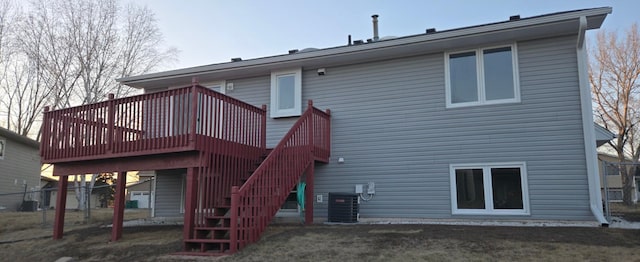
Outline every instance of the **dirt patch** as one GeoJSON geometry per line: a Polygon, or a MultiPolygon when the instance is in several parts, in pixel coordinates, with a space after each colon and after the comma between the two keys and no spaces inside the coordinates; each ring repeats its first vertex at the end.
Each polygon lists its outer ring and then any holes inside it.
{"type": "Polygon", "coordinates": [[[181,247],[181,226],[150,226],[148,227],[127,228],[123,229],[123,238],[116,242],[110,242],[111,229],[106,228],[92,227],[74,230],[66,232],[62,240],[52,240],[50,234],[48,237],[6,244],[0,244],[0,253],[9,257],[18,258],[14,261],[53,261],[61,257],[72,257],[82,261],[138,261],[152,259],[159,256],[179,251],[181,247]]]}
{"type": "MultiPolygon", "coordinates": [[[[51,240],[51,228],[30,228],[12,231],[8,229],[0,237],[6,239],[6,235],[30,236],[19,241],[0,243],[1,260],[8,257],[13,261],[53,261],[61,257],[73,257],[81,261],[371,261],[511,261],[515,260],[556,261],[640,261],[640,230],[604,228],[538,227],[467,226],[435,225],[321,225],[305,226],[289,224],[270,225],[260,241],[250,245],[233,256],[219,257],[197,257],[172,255],[182,250],[182,226],[145,226],[125,228],[122,239],[116,242],[110,242],[111,228],[101,228],[98,223],[90,225],[78,225],[66,226],[63,240],[51,240]]],[[[0,212],[0,224],[4,225],[3,216],[0,212]]]]}
{"type": "Polygon", "coordinates": [[[260,242],[249,246],[234,256],[226,257],[222,261],[397,261],[488,260],[607,260],[632,261],[640,259],[640,251],[636,251],[640,243],[640,231],[602,228],[516,227],[420,225],[374,225],[330,226],[321,225],[309,227],[281,226],[270,226],[272,234],[264,237],[260,242]]]}

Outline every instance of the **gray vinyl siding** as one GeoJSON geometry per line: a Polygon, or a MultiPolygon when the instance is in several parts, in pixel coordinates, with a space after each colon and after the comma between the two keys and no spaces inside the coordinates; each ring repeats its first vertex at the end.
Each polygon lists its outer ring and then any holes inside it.
{"type": "MultiPolygon", "coordinates": [[[[444,53],[426,54],[392,60],[326,68],[326,75],[318,76],[315,68],[304,68],[302,81],[303,111],[308,99],[313,99],[316,107],[332,109],[332,160],[330,164],[316,164],[315,193],[324,196],[325,202],[315,204],[315,215],[326,218],[328,192],[354,192],[354,185],[376,182],[376,194],[373,200],[361,203],[361,218],[483,218],[483,216],[451,215],[451,184],[449,172],[449,164],[512,162],[525,162],[527,167],[530,216],[492,216],[493,219],[537,219],[594,220],[589,208],[588,186],[584,148],[576,56],[576,36],[561,37],[517,43],[521,102],[517,103],[456,108],[445,108],[444,53]],[[343,156],[346,162],[340,165],[334,160],[343,156]]],[[[234,84],[234,89],[227,94],[257,106],[269,103],[270,75],[246,79],[226,80],[234,84]]],[[[275,145],[296,119],[268,119],[268,145],[275,145]]]]}
{"type": "MultiPolygon", "coordinates": [[[[234,90],[230,91],[228,90],[226,94],[239,99],[245,102],[259,107],[264,104],[270,109],[270,75],[266,75],[264,76],[246,79],[232,80],[227,80],[227,82],[232,82],[234,85],[234,90]],[[235,88],[236,86],[240,86],[242,88],[235,88]]],[[[283,118],[273,119],[269,117],[269,113],[267,113],[267,147],[274,148],[280,140],[286,133],[297,119],[296,117],[283,118]]],[[[304,100],[303,110],[306,109],[306,100],[304,100]]],[[[305,78],[303,75],[303,81],[305,78]]]]}
{"type": "MultiPolygon", "coordinates": [[[[6,137],[0,136],[0,140],[5,140],[5,154],[3,159],[0,159],[0,211],[16,211],[23,199],[23,195],[25,188],[25,183],[27,191],[39,190],[40,184],[40,160],[38,148],[21,143],[6,137]]],[[[35,194],[29,195],[28,193],[27,198],[33,198],[30,200],[39,200],[39,195],[35,194]]]]}
{"type": "Polygon", "coordinates": [[[183,201],[182,192],[184,185],[183,181],[185,170],[163,170],[159,171],[156,171],[156,179],[154,217],[182,217],[183,215],[181,202],[183,201]]]}

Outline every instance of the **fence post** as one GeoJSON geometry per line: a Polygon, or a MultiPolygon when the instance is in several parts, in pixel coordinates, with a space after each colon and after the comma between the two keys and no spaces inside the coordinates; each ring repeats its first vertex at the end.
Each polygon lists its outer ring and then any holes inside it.
{"type": "Polygon", "coordinates": [[[46,189],[42,189],[41,187],[40,192],[40,196],[42,212],[42,227],[45,227],[46,225],[46,213],[47,207],[45,207],[45,201],[46,189]]]}
{"type": "Polygon", "coordinates": [[[109,94],[108,97],[109,101],[108,102],[108,114],[107,135],[107,152],[109,155],[112,151],[114,131],[115,119],[114,94],[109,94]]]}
{"type": "Polygon", "coordinates": [[[91,206],[91,201],[90,196],[91,198],[91,192],[92,188],[90,187],[88,188],[87,189],[85,185],[85,191],[86,195],[85,208],[86,209],[85,214],[85,223],[88,224],[90,223],[90,219],[91,211],[90,212],[91,206]]]}
{"type": "Polygon", "coordinates": [[[327,152],[326,154],[327,160],[330,156],[331,152],[331,113],[330,109],[326,109],[326,113],[328,116],[326,120],[326,122],[324,136],[325,145],[324,145],[327,152]]]}
{"type": "Polygon", "coordinates": [[[604,199],[604,210],[607,221],[611,222],[611,215],[609,201],[609,190],[607,181],[608,171],[608,166],[612,163],[606,162],[608,161],[601,160],[603,168],[603,177],[602,179],[603,183],[604,199]]]}
{"type": "Polygon", "coordinates": [[[189,126],[190,126],[189,142],[191,146],[195,145],[196,133],[198,115],[198,109],[199,103],[198,99],[199,93],[198,95],[197,81],[196,83],[194,79],[194,82],[191,88],[191,110],[190,108],[191,113],[189,114],[191,117],[189,126]]]}
{"type": "Polygon", "coordinates": [[[308,120],[307,118],[308,124],[307,122],[308,132],[308,137],[309,149],[311,154],[311,158],[315,158],[314,151],[314,119],[313,104],[312,100],[308,100],[308,106],[307,110],[310,110],[310,114],[308,120]]]}
{"type": "Polygon", "coordinates": [[[47,159],[50,157],[44,149],[45,148],[49,148],[49,141],[51,132],[50,131],[50,123],[51,119],[49,118],[51,114],[48,113],[50,109],[49,105],[44,107],[43,120],[41,138],[40,155],[43,159],[47,159]]]}
{"type": "Polygon", "coordinates": [[[267,107],[264,103],[262,106],[263,113],[262,111],[261,117],[262,115],[261,124],[261,148],[262,150],[266,150],[266,123],[267,107]]]}

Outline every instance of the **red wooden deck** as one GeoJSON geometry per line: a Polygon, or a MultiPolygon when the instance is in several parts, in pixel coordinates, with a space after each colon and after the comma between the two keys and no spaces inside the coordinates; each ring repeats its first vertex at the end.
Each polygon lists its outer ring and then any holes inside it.
{"type": "MultiPolygon", "coordinates": [[[[313,220],[313,179],[314,161],[328,162],[330,151],[330,113],[315,109],[310,101],[307,109],[273,151],[266,150],[266,107],[259,108],[194,84],[188,87],[118,99],[112,97],[106,102],[52,111],[45,110],[41,151],[42,162],[54,164],[54,174],[66,182],[68,175],[108,172],[116,172],[124,178],[126,171],[156,170],[186,168],[187,178],[184,227],[184,250],[199,254],[231,253],[257,240],[288,195],[289,191],[300,181],[306,181],[306,220],[310,224],[313,220]]],[[[124,179],[120,179],[116,188],[116,204],[114,210],[112,240],[120,239],[122,232],[122,215],[124,203],[124,179]]],[[[63,236],[64,206],[67,194],[65,183],[60,183],[54,227],[54,238],[59,240],[63,236]]]]}
{"type": "Polygon", "coordinates": [[[266,141],[262,134],[266,132],[265,117],[265,108],[259,108],[200,86],[195,86],[117,99],[110,97],[109,101],[53,111],[45,110],[43,121],[41,154],[43,163],[57,163],[137,156],[201,150],[205,140],[215,140],[219,143],[226,144],[225,148],[238,145],[247,148],[265,148],[266,141]]]}

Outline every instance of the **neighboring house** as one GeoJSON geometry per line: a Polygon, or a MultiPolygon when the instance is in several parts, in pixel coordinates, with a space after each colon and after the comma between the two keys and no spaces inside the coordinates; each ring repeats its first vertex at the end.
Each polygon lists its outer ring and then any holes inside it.
{"type": "Polygon", "coordinates": [[[16,133],[4,128],[0,128],[0,211],[13,211],[20,210],[24,201],[39,201],[39,195],[30,192],[37,191],[40,187],[40,167],[39,148],[40,144],[36,141],[16,133]]]}
{"type": "MultiPolygon", "coordinates": [[[[507,21],[396,38],[379,38],[326,49],[291,50],[289,54],[189,68],[118,79],[120,83],[146,90],[144,95],[45,113],[43,162],[56,163],[55,175],[62,176],[84,172],[156,170],[155,216],[184,216],[184,247],[187,252],[217,251],[234,252],[257,239],[300,181],[305,183],[304,222],[327,221],[330,205],[352,202],[333,193],[358,193],[360,221],[397,221],[423,219],[489,220],[560,220],[608,223],[603,215],[598,169],[585,44],[585,31],[599,28],[611,9],[607,7],[554,13],[527,18],[512,17],[507,21]],[[91,132],[63,130],[65,122],[95,127],[91,132]],[[186,88],[194,77],[198,82],[186,88]],[[85,137],[84,144],[74,142],[85,137]]],[[[124,187],[119,180],[112,240],[120,238],[124,187]]],[[[56,222],[54,238],[62,238],[62,223],[56,222]]]]}
{"type": "Polygon", "coordinates": [[[41,192],[44,196],[41,200],[40,207],[43,208],[51,208],[52,199],[56,199],[52,197],[52,193],[56,188],[57,182],[58,181],[54,179],[46,176],[41,176],[40,183],[41,187],[40,188],[41,192]]]}
{"type": "MultiPolygon", "coordinates": [[[[621,171],[622,168],[627,168],[627,171],[631,169],[631,162],[623,163],[621,165],[617,156],[604,153],[598,153],[601,187],[601,192],[603,196],[603,199],[607,199],[611,202],[623,202],[623,195],[621,171]]],[[[636,168],[636,174],[633,176],[634,180],[632,184],[633,190],[632,200],[635,204],[637,202],[640,194],[640,168],[636,168]]],[[[639,167],[640,165],[634,164],[639,167]]]]}
{"type": "MultiPolygon", "coordinates": [[[[75,183],[71,182],[72,183],[68,183],[67,197],[66,198],[65,209],[78,209],[79,207],[77,197],[76,199],[75,183]]],[[[50,191],[50,199],[54,201],[49,202],[48,208],[55,209],[57,205],[56,201],[58,193],[57,187],[60,181],[56,181],[54,182],[50,182],[51,186],[47,186],[52,189],[54,189],[50,191]]],[[[94,190],[91,194],[89,201],[89,206],[92,208],[96,208],[101,207],[100,198],[99,193],[94,190]]],[[[87,182],[85,187],[89,188],[90,184],[87,182]]]]}
{"type": "Polygon", "coordinates": [[[154,192],[153,188],[154,184],[154,176],[153,172],[138,172],[139,181],[131,184],[127,185],[127,195],[126,200],[130,201],[133,200],[137,201],[137,208],[152,208],[154,205],[154,192]]]}

